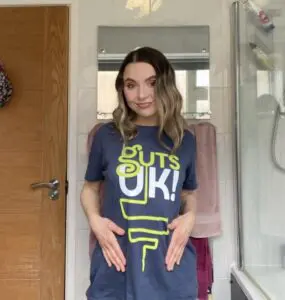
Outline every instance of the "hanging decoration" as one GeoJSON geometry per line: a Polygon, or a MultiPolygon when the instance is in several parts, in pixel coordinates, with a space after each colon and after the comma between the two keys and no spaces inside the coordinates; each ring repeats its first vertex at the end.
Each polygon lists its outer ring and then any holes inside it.
{"type": "Polygon", "coordinates": [[[0,108],[4,107],[10,100],[12,95],[13,87],[12,89],[12,84],[4,68],[4,66],[0,61],[0,108]]]}
{"type": "Polygon", "coordinates": [[[139,12],[136,18],[141,18],[145,16],[147,16],[156,11],[161,7],[163,0],[127,0],[126,7],[126,9],[132,10],[137,9],[139,9],[139,12]]]}

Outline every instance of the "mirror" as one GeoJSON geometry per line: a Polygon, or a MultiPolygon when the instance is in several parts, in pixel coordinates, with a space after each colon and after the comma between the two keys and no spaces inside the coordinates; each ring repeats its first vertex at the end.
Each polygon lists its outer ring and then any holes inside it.
{"type": "Polygon", "coordinates": [[[210,108],[210,78],[209,70],[210,66],[209,31],[209,26],[156,27],[115,27],[103,26],[98,28],[98,48],[97,57],[98,65],[97,88],[97,119],[111,119],[113,110],[117,107],[117,99],[115,87],[115,81],[119,67],[126,54],[133,49],[140,46],[149,46],[157,49],[164,53],[175,69],[177,86],[182,95],[184,101],[182,111],[186,119],[210,119],[211,115],[210,108]]]}

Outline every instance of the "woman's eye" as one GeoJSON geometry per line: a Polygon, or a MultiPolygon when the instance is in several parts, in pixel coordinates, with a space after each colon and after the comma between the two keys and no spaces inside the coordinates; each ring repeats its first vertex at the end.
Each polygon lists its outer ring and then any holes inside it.
{"type": "Polygon", "coordinates": [[[150,84],[151,86],[155,86],[156,85],[156,81],[154,80],[155,81],[151,81],[150,84]]]}
{"type": "Polygon", "coordinates": [[[129,83],[125,86],[129,89],[132,89],[136,86],[134,84],[130,83],[129,83]]]}

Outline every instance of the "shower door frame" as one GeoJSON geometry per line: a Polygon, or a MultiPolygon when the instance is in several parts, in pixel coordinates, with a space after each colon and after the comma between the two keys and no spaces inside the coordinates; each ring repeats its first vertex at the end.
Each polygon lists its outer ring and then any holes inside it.
{"type": "Polygon", "coordinates": [[[234,113],[235,151],[235,165],[237,178],[236,179],[236,201],[235,207],[236,213],[237,235],[237,265],[238,269],[244,271],[244,239],[242,222],[243,218],[242,207],[242,201],[241,197],[242,193],[241,176],[241,158],[240,135],[240,114],[239,110],[240,102],[240,90],[239,90],[241,82],[240,71],[240,3],[237,1],[232,4],[232,21],[233,19],[232,26],[233,31],[232,34],[232,51],[233,71],[232,77],[233,77],[233,85],[234,113]]]}

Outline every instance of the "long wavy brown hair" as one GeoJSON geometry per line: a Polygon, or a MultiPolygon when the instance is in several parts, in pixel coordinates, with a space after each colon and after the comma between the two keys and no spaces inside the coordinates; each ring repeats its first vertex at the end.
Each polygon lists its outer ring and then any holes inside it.
{"type": "Polygon", "coordinates": [[[136,116],[135,112],[130,109],[126,102],[124,94],[124,80],[123,78],[125,69],[128,64],[138,62],[142,62],[150,64],[154,68],[156,75],[155,98],[158,111],[159,129],[158,137],[159,141],[165,148],[174,153],[179,147],[181,145],[186,127],[186,123],[181,113],[182,107],[182,97],[176,86],[175,73],[173,68],[165,56],[158,50],[148,47],[143,47],[134,50],[126,56],[119,70],[115,85],[118,95],[118,105],[113,114],[113,120],[122,137],[125,144],[137,135],[137,130],[135,122],[136,116]],[[164,132],[173,142],[173,147],[169,148],[166,144],[163,143],[161,137],[164,132]]]}

